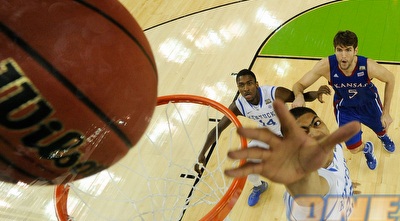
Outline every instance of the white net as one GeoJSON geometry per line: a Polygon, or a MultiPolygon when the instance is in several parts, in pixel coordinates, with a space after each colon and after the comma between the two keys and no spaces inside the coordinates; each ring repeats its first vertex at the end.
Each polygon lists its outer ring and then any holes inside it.
{"type": "MultiPolygon", "coordinates": [[[[218,204],[223,205],[221,211],[216,212],[222,217],[234,204],[244,184],[244,179],[235,180],[235,187],[232,186],[233,179],[226,177],[223,173],[224,169],[238,166],[239,162],[226,158],[228,150],[237,149],[247,142],[237,136],[235,128],[233,124],[222,133],[215,146],[210,151],[207,165],[200,178],[194,170],[194,166],[197,162],[198,155],[206,139],[208,133],[224,115],[221,111],[210,106],[198,104],[203,102],[203,97],[201,102],[168,103],[157,107],[145,134],[136,146],[120,161],[108,169],[93,176],[62,186],[69,189],[67,201],[58,199],[58,210],[66,205],[69,220],[200,220],[218,204]],[[229,188],[234,190],[230,196],[225,196],[229,188]]],[[[65,215],[60,214],[62,220],[65,215]]]]}

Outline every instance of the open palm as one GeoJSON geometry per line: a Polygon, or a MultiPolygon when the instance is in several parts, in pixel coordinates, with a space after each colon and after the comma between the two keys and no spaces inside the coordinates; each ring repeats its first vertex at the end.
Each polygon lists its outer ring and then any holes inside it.
{"type": "Polygon", "coordinates": [[[327,158],[332,152],[333,147],[338,143],[340,143],[354,135],[360,128],[360,124],[355,122],[346,125],[340,128],[333,133],[319,140],[317,140],[309,136],[297,125],[295,120],[286,107],[281,101],[274,101],[274,108],[281,122],[283,137],[277,136],[266,128],[241,128],[237,130],[239,134],[248,138],[258,140],[269,144],[271,148],[265,149],[256,147],[247,149],[229,152],[228,156],[233,159],[261,159],[260,163],[248,162],[238,168],[226,170],[226,175],[236,177],[242,177],[251,174],[259,174],[275,182],[285,184],[289,184],[299,180],[309,173],[322,167],[326,162],[327,158]]]}

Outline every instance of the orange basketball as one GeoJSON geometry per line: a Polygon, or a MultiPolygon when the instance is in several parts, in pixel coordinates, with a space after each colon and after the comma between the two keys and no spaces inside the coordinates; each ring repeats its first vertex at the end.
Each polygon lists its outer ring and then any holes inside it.
{"type": "Polygon", "coordinates": [[[92,175],[112,165],[124,156],[138,141],[146,129],[155,108],[157,95],[157,71],[151,48],[142,30],[128,11],[116,0],[31,0],[27,1],[15,0],[8,0],[0,3],[0,180],[14,183],[19,181],[30,183],[37,181],[41,183],[54,184],[64,183],[92,175]]]}

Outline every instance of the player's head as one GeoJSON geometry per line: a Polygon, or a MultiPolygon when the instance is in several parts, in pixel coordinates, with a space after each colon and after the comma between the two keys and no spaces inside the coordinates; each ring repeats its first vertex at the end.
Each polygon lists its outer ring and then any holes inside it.
{"type": "Polygon", "coordinates": [[[236,76],[236,82],[238,82],[239,78],[241,78],[243,76],[251,76],[249,77],[253,78],[254,82],[258,82],[257,81],[255,74],[250,70],[246,69],[242,69],[241,72],[240,70],[236,76]]]}
{"type": "Polygon", "coordinates": [[[297,125],[298,125],[310,136],[318,140],[330,134],[329,130],[325,124],[312,109],[305,107],[297,107],[290,110],[291,114],[295,117],[297,125]]]}
{"type": "Polygon", "coordinates": [[[240,70],[236,77],[236,81],[239,92],[247,101],[254,104],[258,103],[259,99],[258,87],[259,87],[255,74],[251,71],[247,69],[240,70]]]}
{"type": "Polygon", "coordinates": [[[355,50],[358,46],[358,40],[357,36],[354,32],[347,30],[343,31],[338,31],[334,38],[333,43],[335,48],[338,46],[346,47],[348,46],[352,46],[355,50]]]}
{"type": "Polygon", "coordinates": [[[358,47],[358,40],[356,34],[350,31],[346,30],[347,31],[340,31],[335,35],[334,39],[335,55],[339,65],[339,68],[344,71],[353,69],[354,61],[358,51],[357,45],[358,47]]]}

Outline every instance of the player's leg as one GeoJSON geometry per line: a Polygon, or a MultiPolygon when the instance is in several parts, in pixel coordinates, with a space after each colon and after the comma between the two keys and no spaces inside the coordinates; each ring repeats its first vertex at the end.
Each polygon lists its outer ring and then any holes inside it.
{"type": "Polygon", "coordinates": [[[363,113],[365,114],[362,118],[362,123],[364,124],[373,130],[381,141],[384,148],[387,152],[392,153],[395,151],[395,145],[394,143],[388,135],[385,129],[382,124],[381,120],[382,112],[381,106],[379,100],[376,101],[378,102],[373,102],[364,106],[363,109],[363,113]]]}
{"type": "MultiPolygon", "coordinates": [[[[249,182],[253,184],[253,187],[251,192],[248,198],[248,204],[249,206],[253,206],[257,204],[260,198],[260,195],[267,190],[268,186],[267,182],[261,180],[259,175],[255,174],[249,174],[247,178],[249,182]]],[[[269,146],[261,141],[253,140],[249,142],[248,146],[249,148],[257,146],[260,147],[265,148],[269,148],[269,146]]],[[[250,160],[256,162],[259,160],[250,160]]]]}
{"type": "MultiPolygon", "coordinates": [[[[365,144],[362,140],[362,131],[360,130],[357,134],[345,142],[347,148],[351,153],[355,154],[362,151],[364,154],[366,158],[366,162],[368,167],[372,170],[376,169],[377,163],[377,162],[376,158],[374,154],[374,146],[372,142],[368,141],[365,144]]],[[[359,115],[357,110],[348,108],[340,108],[339,106],[339,108],[335,110],[336,115],[336,119],[338,123],[339,127],[344,125],[355,120],[361,122],[359,118],[360,115],[359,115]]]]}

